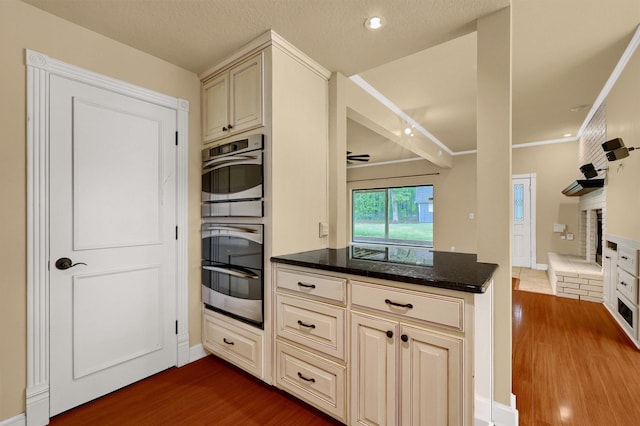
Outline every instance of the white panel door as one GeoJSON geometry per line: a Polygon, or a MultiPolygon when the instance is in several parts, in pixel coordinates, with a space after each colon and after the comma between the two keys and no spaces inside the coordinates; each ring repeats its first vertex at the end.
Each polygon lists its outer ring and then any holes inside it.
{"type": "Polygon", "coordinates": [[[50,279],[50,415],[54,415],[165,369],[176,364],[177,344],[175,332],[176,251],[175,236],[176,184],[175,151],[176,111],[56,76],[52,76],[50,87],[50,279]],[[57,268],[55,261],[66,257],[78,265],[66,269],[57,268]]]}
{"type": "Polygon", "coordinates": [[[532,237],[531,228],[532,224],[531,219],[531,182],[530,178],[512,178],[512,185],[513,204],[512,213],[512,266],[530,268],[536,265],[531,265],[531,247],[532,237]]]}

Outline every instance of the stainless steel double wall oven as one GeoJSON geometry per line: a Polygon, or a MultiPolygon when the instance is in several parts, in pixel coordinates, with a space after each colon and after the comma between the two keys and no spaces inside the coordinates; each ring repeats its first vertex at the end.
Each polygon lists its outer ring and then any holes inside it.
{"type": "Polygon", "coordinates": [[[202,297],[205,307],[259,327],[263,328],[264,258],[264,227],[260,222],[263,215],[264,178],[263,157],[263,134],[258,134],[202,151],[202,297]],[[242,224],[235,220],[242,218],[242,224]]]}

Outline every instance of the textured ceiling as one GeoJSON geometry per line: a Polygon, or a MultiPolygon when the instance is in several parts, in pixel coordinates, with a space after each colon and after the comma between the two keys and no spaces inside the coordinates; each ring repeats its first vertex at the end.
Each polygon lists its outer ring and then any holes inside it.
{"type": "Polygon", "coordinates": [[[328,69],[350,75],[430,47],[474,30],[476,19],[508,5],[510,0],[233,0],[23,0],[51,13],[197,73],[201,72],[221,61],[248,42],[269,29],[273,30],[328,69]],[[383,16],[387,22],[384,31],[370,32],[362,26],[366,18],[375,14],[383,16]]]}
{"type": "MultiPolygon", "coordinates": [[[[476,19],[511,4],[513,35],[513,144],[560,139],[567,133],[576,134],[589,110],[570,111],[574,106],[592,105],[640,22],[640,0],[436,0],[59,0],[22,0],[75,23],[197,73],[204,71],[224,59],[249,41],[271,28],[326,68],[349,76],[357,73],[455,152],[474,150],[476,125],[475,26],[476,19]],[[387,24],[380,32],[369,32],[362,27],[365,18],[374,14],[383,15],[387,24]]],[[[351,150],[360,153],[366,149],[379,153],[371,161],[385,161],[407,157],[407,153],[386,141],[350,122],[349,145],[351,150]]]]}

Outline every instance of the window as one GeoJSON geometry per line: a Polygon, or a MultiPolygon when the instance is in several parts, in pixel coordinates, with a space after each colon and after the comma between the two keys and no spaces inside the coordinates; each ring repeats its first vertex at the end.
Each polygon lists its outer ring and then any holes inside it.
{"type": "Polygon", "coordinates": [[[415,186],[359,190],[352,190],[352,238],[354,242],[403,244],[407,245],[433,247],[433,185],[415,186]]]}

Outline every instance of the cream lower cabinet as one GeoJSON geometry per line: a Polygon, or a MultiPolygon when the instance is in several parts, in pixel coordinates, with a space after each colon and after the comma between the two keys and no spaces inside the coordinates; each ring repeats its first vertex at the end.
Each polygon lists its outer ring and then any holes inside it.
{"type": "Polygon", "coordinates": [[[203,344],[204,348],[235,365],[260,378],[263,378],[263,338],[262,331],[234,320],[204,308],[203,319],[203,344]]]}
{"type": "Polygon", "coordinates": [[[359,282],[355,276],[319,274],[309,269],[278,265],[275,274],[275,354],[276,386],[350,425],[419,425],[450,426],[471,424],[472,407],[465,395],[465,388],[471,396],[470,364],[464,362],[468,349],[465,345],[465,328],[470,326],[471,320],[464,322],[468,300],[465,296],[455,297],[453,292],[426,292],[388,286],[382,283],[359,282]]]}
{"type": "Polygon", "coordinates": [[[463,340],[389,319],[358,313],[351,313],[351,379],[352,391],[351,424],[378,425],[462,425],[462,388],[461,381],[463,340]]]}
{"type": "Polygon", "coordinates": [[[347,422],[347,369],[345,361],[346,333],[346,279],[313,273],[309,273],[278,267],[276,274],[275,312],[276,324],[275,360],[276,386],[290,393],[343,422],[347,422]]]}

